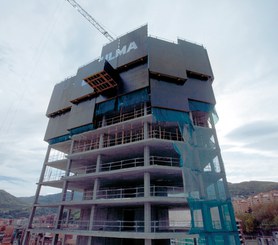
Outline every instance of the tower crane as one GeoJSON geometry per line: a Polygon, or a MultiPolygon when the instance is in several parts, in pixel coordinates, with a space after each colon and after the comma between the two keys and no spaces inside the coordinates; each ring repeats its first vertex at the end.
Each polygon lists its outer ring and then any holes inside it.
{"type": "Polygon", "coordinates": [[[116,39],[107,32],[94,18],[86,11],[74,0],[65,0],[69,3],[84,17],[98,30],[110,41],[112,41],[116,39]]]}

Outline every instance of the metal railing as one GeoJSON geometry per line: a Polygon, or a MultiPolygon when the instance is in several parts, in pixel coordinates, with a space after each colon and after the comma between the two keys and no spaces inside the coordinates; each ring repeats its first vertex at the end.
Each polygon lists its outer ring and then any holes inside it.
{"type": "Polygon", "coordinates": [[[83,152],[92,150],[100,148],[99,147],[99,143],[100,139],[98,135],[96,138],[92,138],[89,140],[83,140],[75,141],[74,144],[72,152],[73,153],[83,152]]]}
{"type": "MultiPolygon", "coordinates": [[[[139,157],[137,158],[125,159],[123,160],[105,163],[102,164],[100,168],[100,172],[110,171],[128,168],[141,167],[145,166],[144,165],[144,159],[143,157],[139,157]]],[[[149,164],[152,165],[158,165],[165,166],[178,167],[179,165],[179,158],[168,157],[154,156],[150,156],[149,160],[149,164]]],[[[43,181],[56,181],[60,180],[64,178],[66,174],[66,172],[67,171],[48,166],[46,169],[43,181]]],[[[87,166],[73,167],[70,171],[69,176],[81,176],[96,172],[96,165],[89,165],[87,166]]]]}
{"type": "MultiPolygon", "coordinates": [[[[144,188],[145,187],[142,186],[138,187],[124,188],[102,189],[98,190],[96,194],[96,199],[118,199],[133,198],[144,197],[144,188]]],[[[151,186],[150,189],[150,195],[152,196],[169,197],[183,197],[185,196],[184,192],[183,187],[163,186],[151,186]]],[[[83,200],[92,200],[93,198],[93,191],[86,191],[83,196],[83,200]]]]}
{"type": "Polygon", "coordinates": [[[71,171],[73,174],[74,172],[74,176],[83,175],[84,175],[96,172],[96,165],[90,165],[86,166],[83,166],[71,168],[70,172],[71,171]]]}
{"type": "Polygon", "coordinates": [[[62,179],[65,175],[65,171],[63,170],[62,170],[55,168],[51,167],[47,167],[45,172],[43,181],[54,181],[62,179]]]}
{"type": "Polygon", "coordinates": [[[67,154],[63,152],[53,149],[51,149],[48,159],[48,162],[52,162],[66,159],[67,158],[67,154]]]}
{"type": "MultiPolygon", "coordinates": [[[[145,222],[142,220],[126,221],[128,220],[94,220],[91,225],[89,220],[79,221],[81,220],[58,220],[58,227],[63,230],[90,230],[90,224],[91,226],[91,230],[95,231],[99,231],[132,232],[145,232],[145,227],[149,227],[152,233],[173,232],[184,232],[190,230],[190,222],[184,221],[151,221],[149,225],[145,225],[145,222]]],[[[32,224],[32,228],[43,228],[51,230],[56,226],[56,219],[51,222],[40,222],[42,223],[37,222],[32,224]]]]}
{"type": "Polygon", "coordinates": [[[176,167],[180,166],[180,160],[179,158],[169,157],[154,156],[150,156],[150,165],[160,165],[167,166],[176,167]]]}
{"type": "MultiPolygon", "coordinates": [[[[113,116],[107,117],[104,121],[101,119],[97,121],[97,128],[98,128],[115,124],[126,121],[141,117],[145,116],[145,111],[143,103],[140,108],[136,107],[131,111],[125,112],[121,112],[118,114],[113,116]]],[[[147,115],[150,114],[151,114],[151,107],[146,107],[146,111],[147,115]]]]}
{"type": "Polygon", "coordinates": [[[144,129],[143,127],[139,127],[141,128],[137,128],[128,130],[122,130],[121,132],[117,132],[109,134],[105,134],[104,137],[103,143],[103,147],[108,147],[125,144],[134,142],[139,141],[144,139],[144,129]]]}
{"type": "MultiPolygon", "coordinates": [[[[126,130],[122,129],[120,132],[115,132],[103,135],[103,142],[102,147],[107,148],[105,147],[110,147],[139,141],[144,140],[144,128],[145,127],[141,126],[133,129],[131,128],[126,130]]],[[[149,138],[153,138],[166,140],[177,141],[183,141],[183,138],[180,132],[178,127],[171,128],[167,128],[159,125],[155,125],[151,124],[149,127],[149,138]]],[[[92,150],[100,148],[100,136],[96,136],[96,137],[89,140],[83,140],[75,141],[73,149],[73,153],[83,152],[92,150]]]]}
{"type": "Polygon", "coordinates": [[[138,167],[144,166],[144,158],[142,157],[138,158],[126,159],[123,160],[111,162],[105,163],[102,164],[100,171],[102,171],[102,172],[115,170],[127,168],[138,167]]]}
{"type": "Polygon", "coordinates": [[[149,127],[149,136],[150,138],[154,138],[168,140],[179,141],[183,141],[183,138],[178,127],[175,127],[171,128],[171,130],[162,126],[154,124],[150,124],[149,127]]]}

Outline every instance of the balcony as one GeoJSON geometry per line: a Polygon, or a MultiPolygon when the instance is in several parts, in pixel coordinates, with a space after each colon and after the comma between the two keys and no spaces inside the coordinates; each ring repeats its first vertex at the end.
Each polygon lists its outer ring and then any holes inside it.
{"type": "MultiPolygon", "coordinates": [[[[103,138],[99,135],[93,136],[89,139],[82,139],[74,141],[73,152],[71,153],[77,153],[89,151],[98,149],[101,147],[105,148],[120,145],[141,141],[145,139],[144,133],[144,129],[143,125],[132,129],[132,125],[128,125],[130,126],[126,129],[122,129],[117,130],[117,128],[112,132],[103,134],[103,138]]],[[[154,139],[158,139],[174,141],[183,141],[183,138],[179,130],[178,126],[169,128],[156,124],[149,124],[148,127],[148,137],[154,139]]]]}
{"type": "MultiPolygon", "coordinates": [[[[95,220],[91,226],[90,230],[90,221],[88,220],[83,221],[77,220],[68,220],[70,221],[63,220],[59,220],[58,222],[61,230],[74,231],[80,230],[85,231],[103,231],[112,232],[110,231],[119,232],[144,232],[145,228],[145,222],[142,220],[127,221],[125,220],[95,220]]],[[[151,233],[179,232],[185,232],[189,231],[191,226],[191,222],[185,221],[178,221],[156,220],[150,222],[150,229],[151,233]]],[[[36,222],[32,224],[32,228],[36,228],[38,229],[42,228],[52,230],[55,226],[56,221],[54,220],[53,222],[41,223],[36,222]]]]}
{"type": "MultiPolygon", "coordinates": [[[[97,191],[96,199],[118,199],[133,198],[144,197],[144,188],[143,186],[141,187],[121,188],[117,188],[101,189],[97,191]]],[[[167,197],[184,197],[184,192],[183,187],[165,186],[151,186],[150,193],[151,196],[156,197],[154,196],[167,197]]],[[[84,193],[84,200],[92,200],[93,198],[93,192],[86,192],[86,196],[84,193]]]]}
{"type": "MultiPolygon", "coordinates": [[[[137,157],[139,158],[134,158],[111,162],[103,163],[100,167],[100,172],[107,172],[129,168],[144,167],[144,157],[137,157]]],[[[160,166],[175,167],[179,167],[179,158],[168,157],[156,156],[150,156],[149,161],[150,166],[160,166]]],[[[66,173],[65,170],[63,170],[49,166],[47,166],[44,177],[43,181],[58,181],[64,178],[66,173]]],[[[72,167],[70,171],[70,176],[85,176],[92,173],[96,173],[97,168],[95,164],[91,165],[77,167],[72,167]]]]}
{"type": "Polygon", "coordinates": [[[97,128],[99,128],[112,125],[126,121],[141,117],[151,114],[151,107],[149,106],[145,108],[144,109],[144,104],[141,104],[138,108],[138,106],[133,108],[133,110],[125,112],[120,111],[120,113],[115,115],[111,115],[106,117],[104,121],[101,117],[97,119],[96,124],[97,128]]]}

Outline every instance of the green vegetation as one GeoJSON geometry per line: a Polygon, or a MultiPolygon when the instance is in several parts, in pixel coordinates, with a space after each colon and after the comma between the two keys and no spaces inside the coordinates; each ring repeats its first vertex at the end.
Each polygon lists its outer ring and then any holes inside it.
{"type": "Polygon", "coordinates": [[[260,205],[254,207],[253,209],[249,209],[249,212],[240,214],[236,217],[242,220],[243,229],[244,233],[249,234],[259,233],[258,232],[258,231],[263,232],[264,235],[269,234],[270,231],[278,229],[278,203],[272,203],[268,204],[260,205]]]}

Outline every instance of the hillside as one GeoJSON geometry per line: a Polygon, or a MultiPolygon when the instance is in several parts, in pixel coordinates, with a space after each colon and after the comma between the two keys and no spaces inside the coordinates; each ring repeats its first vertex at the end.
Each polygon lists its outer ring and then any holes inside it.
{"type": "MultiPolygon", "coordinates": [[[[59,202],[60,199],[61,201],[61,193],[56,193],[58,194],[53,194],[42,196],[40,196],[39,201],[42,203],[52,203],[59,202]]],[[[25,203],[29,204],[31,206],[33,204],[34,200],[34,196],[29,196],[31,197],[18,197],[18,199],[25,203]]]]}
{"type": "Polygon", "coordinates": [[[3,211],[13,209],[20,209],[29,207],[29,204],[26,203],[20,200],[16,197],[3,190],[0,190],[0,210],[3,211]]]}
{"type": "MultiPolygon", "coordinates": [[[[28,197],[16,197],[10,194],[3,190],[0,190],[0,218],[8,218],[25,217],[29,217],[29,211],[32,205],[34,200],[34,196],[28,197]]],[[[246,197],[250,196],[255,195],[261,192],[267,192],[273,190],[278,190],[278,182],[254,181],[248,181],[250,182],[232,183],[228,183],[231,195],[231,197],[246,197]]],[[[39,199],[40,203],[53,203],[61,201],[61,193],[57,193],[59,194],[54,194],[42,196],[39,199]]],[[[46,209],[40,214],[48,214],[52,209],[46,209]]],[[[76,195],[77,199],[81,199],[83,197],[80,195],[76,195]]]]}
{"type": "Polygon", "coordinates": [[[236,184],[228,183],[228,184],[231,196],[234,197],[246,197],[255,195],[262,192],[267,192],[273,190],[278,190],[278,182],[257,181],[247,181],[249,182],[234,183],[236,184]]]}

